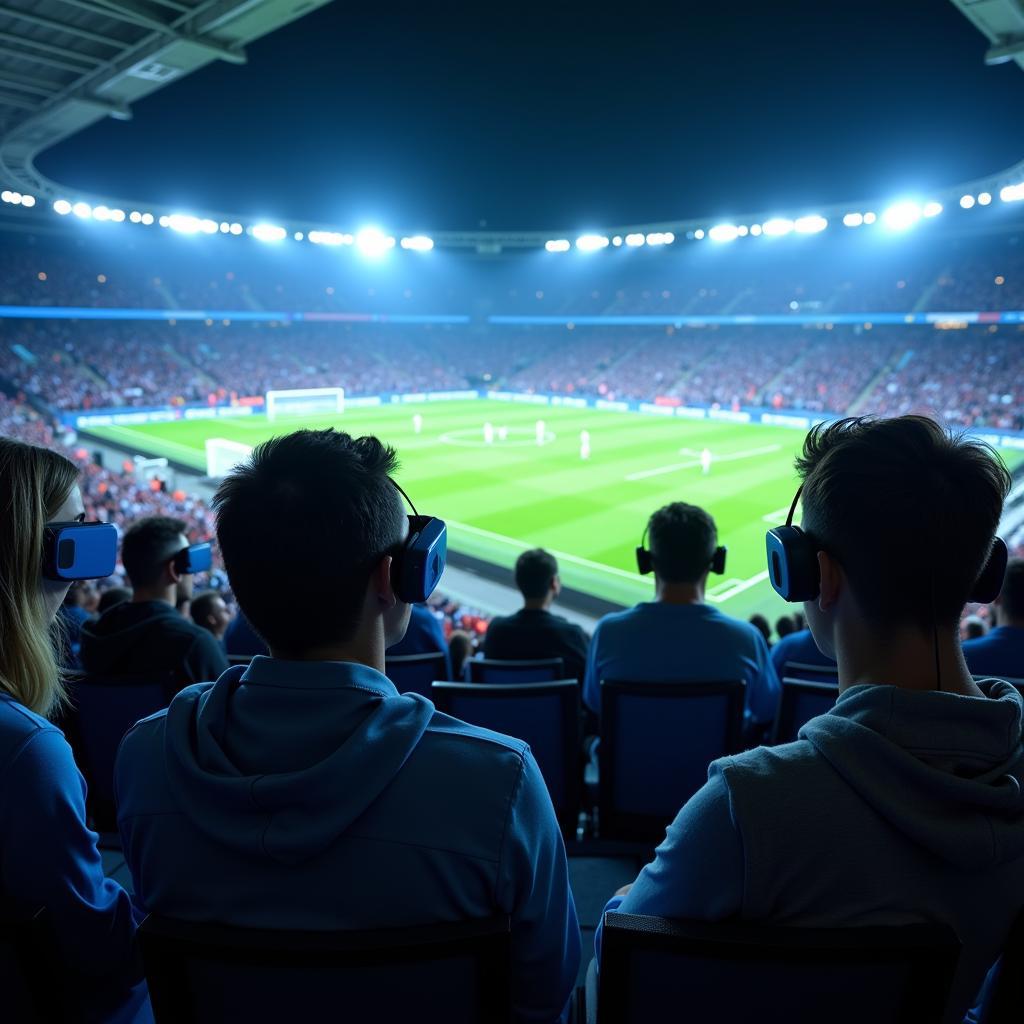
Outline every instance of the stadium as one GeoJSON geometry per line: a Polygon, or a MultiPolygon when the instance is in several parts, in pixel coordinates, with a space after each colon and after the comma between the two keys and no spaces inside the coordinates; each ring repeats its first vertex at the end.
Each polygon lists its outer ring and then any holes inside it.
{"type": "MultiPolygon", "coordinates": [[[[85,523],[113,524],[119,544],[147,516],[177,520],[190,550],[212,545],[210,559],[183,572],[237,620],[246,599],[218,545],[214,495],[268,440],[308,429],[371,435],[396,449],[401,492],[446,526],[447,567],[435,591],[416,598],[442,632],[436,659],[410,647],[385,666],[399,693],[417,692],[454,716],[540,746],[504,723],[544,716],[523,706],[503,720],[436,687],[492,683],[482,666],[542,655],[489,653],[488,626],[530,604],[519,569],[540,547],[553,556],[556,606],[588,640],[608,617],[663,599],[665,572],[642,572],[654,511],[681,502],[710,513],[727,560],[700,584],[700,603],[732,620],[762,619],[767,644],[805,626],[765,557],[766,533],[792,518],[805,436],[847,418],[929,417],[965,444],[980,442],[1009,476],[996,527],[1011,562],[1024,558],[1024,161],[975,177],[808,205],[744,199],[679,219],[558,222],[516,230],[377,220],[272,216],[247,203],[223,210],[200,196],[178,205],[140,179],[132,192],[77,187],[41,170],[47,151],[110,119],[125,121],[215,63],[230,73],[247,61],[247,51],[324,14],[330,1],[13,0],[0,19],[0,436],[65,455],[77,470],[85,523]],[[425,683],[401,682],[402,658],[427,658],[425,683]],[[452,670],[456,637],[466,648],[452,670]]],[[[582,916],[584,959],[564,1016],[514,1006],[425,1019],[624,1020],[629,985],[597,1010],[593,939],[612,891],[636,876],[676,811],[613,812],[608,704],[588,702],[582,666],[572,689],[570,768],[556,787],[548,760],[540,764],[570,860],[569,878],[582,916]]],[[[53,706],[90,791],[81,819],[119,847],[112,743],[171,698],[110,712],[102,756],[86,718],[93,670],[78,653],[103,595],[132,585],[129,556],[118,553],[113,572],[81,576],[60,616],[77,621],[65,652],[70,704],[53,706]]],[[[697,781],[668,798],[676,809],[698,789],[715,757],[789,739],[841,699],[852,661],[813,653],[770,670],[780,698],[759,718],[752,675],[741,689],[730,741],[695,746],[697,781]]],[[[953,1],[967,42],[987,38],[986,63],[1024,65],[1024,25],[1016,0],[953,1]]],[[[884,1020],[960,1020],[979,980],[945,961],[946,987],[927,1015],[877,1013],[884,1020]]],[[[994,599],[975,587],[958,611],[955,638],[1009,628],[994,599]]],[[[165,1000],[146,959],[156,1021],[242,1019],[165,1000]]],[[[780,923],[893,926],[894,919],[854,914],[774,915],[780,923]]],[[[268,928],[282,916],[209,912],[183,914],[194,921],[268,928]]],[[[935,560],[961,536],[944,521],[919,557],[935,560]]],[[[988,688],[988,674],[1023,686],[1024,663],[965,675],[988,688]]],[[[552,675],[514,677],[508,684],[559,686],[571,674],[562,659],[552,675]]],[[[868,1019],[857,1000],[844,1018],[834,1006],[788,1020],[868,1019]]],[[[234,666],[272,649],[255,614],[258,648],[237,656],[217,638],[234,666]]],[[[103,868],[131,889],[128,848],[103,868]]],[[[458,920],[448,908],[435,917],[382,920],[380,927],[458,920]]],[[[946,577],[927,561],[931,611],[946,577]]],[[[936,689],[950,670],[934,630],[936,689]]],[[[310,913],[284,926],[313,932],[329,927],[310,913]]],[[[1007,1017],[987,1006],[986,1024],[1020,1018],[1020,991],[1007,1017]]],[[[685,769],[652,753],[633,756],[681,776],[685,769]]],[[[920,548],[925,526],[905,523],[906,547],[920,548]]],[[[890,494],[873,494],[872,518],[890,514],[890,494]]],[[[1001,890],[1024,908],[1024,875],[1001,890]]],[[[742,1020],[743,1009],[707,1011],[702,1019],[742,1020]]],[[[917,975],[905,990],[920,998],[930,981],[917,975]]],[[[695,680],[725,686],[710,666],[695,680]]],[[[987,953],[1010,955],[1005,933],[987,953]]],[[[672,932],[664,956],[686,945],[672,932]]],[[[665,743],[681,734],[666,716],[665,743]]],[[[641,791],[651,782],[619,769],[641,791]]]]}

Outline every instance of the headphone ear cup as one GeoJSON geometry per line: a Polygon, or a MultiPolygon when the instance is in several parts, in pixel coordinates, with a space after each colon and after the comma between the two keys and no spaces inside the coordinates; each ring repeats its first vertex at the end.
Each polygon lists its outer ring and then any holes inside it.
{"type": "Polygon", "coordinates": [[[797,526],[782,526],[768,531],[766,538],[766,549],[770,582],[778,594],[786,601],[796,603],[815,599],[820,591],[820,572],[817,560],[817,545],[797,526]]]}
{"type": "Polygon", "coordinates": [[[727,550],[724,546],[718,546],[715,551],[710,564],[710,571],[718,575],[723,575],[725,571],[727,550]]]}
{"type": "Polygon", "coordinates": [[[969,598],[970,603],[989,604],[998,597],[1002,587],[1008,561],[1008,549],[1002,538],[996,537],[994,541],[988,558],[973,588],[969,598]]]}
{"type": "Polygon", "coordinates": [[[636,558],[638,571],[642,575],[650,574],[653,570],[653,566],[650,551],[641,546],[636,548],[636,558]]]}

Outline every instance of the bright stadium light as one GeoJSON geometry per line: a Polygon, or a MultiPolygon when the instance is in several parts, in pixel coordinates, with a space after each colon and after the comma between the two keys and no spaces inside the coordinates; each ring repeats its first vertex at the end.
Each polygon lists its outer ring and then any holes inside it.
{"type": "Polygon", "coordinates": [[[974,196],[971,194],[964,194],[959,201],[959,205],[964,209],[970,209],[975,206],[976,201],[974,196]]]}
{"type": "Polygon", "coordinates": [[[243,228],[241,224],[237,222],[233,222],[230,226],[230,231],[232,235],[241,235],[243,232],[243,228]]]}
{"type": "Polygon", "coordinates": [[[921,219],[921,210],[917,203],[910,201],[901,201],[890,206],[881,214],[884,225],[891,230],[898,231],[906,230],[915,225],[921,219]]]}
{"type": "Polygon", "coordinates": [[[643,246],[646,242],[645,235],[641,232],[633,232],[635,233],[630,233],[625,236],[625,244],[629,247],[636,247],[643,246]]]}
{"type": "Polygon", "coordinates": [[[110,210],[110,218],[113,222],[120,223],[124,221],[126,217],[125,212],[118,208],[110,210]]]}
{"type": "Polygon", "coordinates": [[[72,212],[78,217],[82,219],[90,219],[93,211],[89,204],[79,201],[72,206],[72,212]]]}
{"type": "Polygon", "coordinates": [[[623,239],[621,235],[617,235],[612,238],[612,245],[616,247],[620,247],[623,243],[623,239]]]}
{"type": "Polygon", "coordinates": [[[935,217],[943,211],[943,205],[936,201],[929,201],[922,207],[922,215],[927,218],[935,217]]]}
{"type": "Polygon", "coordinates": [[[980,192],[977,197],[977,201],[979,205],[986,206],[992,202],[992,197],[990,193],[986,192],[980,192]]]}
{"type": "Polygon", "coordinates": [[[588,252],[596,251],[604,248],[609,245],[609,239],[605,236],[593,234],[580,235],[576,240],[576,248],[581,251],[588,252]]]}
{"type": "Polygon", "coordinates": [[[36,203],[36,197],[27,194],[22,196],[22,205],[26,207],[33,207],[36,203]]]}
{"type": "Polygon", "coordinates": [[[417,235],[402,238],[400,244],[403,249],[424,252],[434,249],[434,241],[430,237],[423,235],[417,235]]]}
{"type": "Polygon", "coordinates": [[[646,235],[646,244],[651,245],[662,245],[671,244],[675,239],[673,232],[654,232],[646,235]]]}
{"type": "Polygon", "coordinates": [[[185,234],[193,234],[198,233],[201,229],[201,220],[193,215],[178,213],[168,216],[167,226],[177,232],[185,234]]]}
{"type": "Polygon", "coordinates": [[[737,233],[739,237],[746,237],[749,233],[749,227],[746,225],[740,225],[737,229],[737,233]]]}
{"type": "Polygon", "coordinates": [[[712,227],[708,233],[709,238],[717,242],[728,242],[734,240],[738,237],[738,229],[735,225],[729,224],[719,224],[712,227]]]}
{"type": "Polygon", "coordinates": [[[877,218],[875,213],[871,211],[864,212],[864,224],[869,225],[874,224],[877,218]]]}
{"type": "Polygon", "coordinates": [[[100,205],[93,208],[92,214],[94,219],[100,221],[107,221],[111,219],[111,212],[109,208],[104,205],[100,205]]]}
{"type": "Polygon", "coordinates": [[[9,190],[3,190],[0,194],[0,201],[7,203],[13,203],[13,193],[9,190]]]}
{"type": "Polygon", "coordinates": [[[204,218],[200,220],[200,229],[203,233],[210,234],[215,234],[218,230],[218,225],[216,221],[208,218],[204,218]]]}
{"type": "Polygon", "coordinates": [[[827,228],[828,224],[828,220],[820,215],[806,215],[795,220],[794,224],[794,228],[797,233],[806,234],[810,234],[819,233],[827,228]]]}
{"type": "Polygon", "coordinates": [[[546,251],[551,252],[567,252],[571,247],[571,242],[567,239],[555,239],[546,241],[545,246],[546,251]]]}
{"type": "Polygon", "coordinates": [[[282,241],[287,235],[286,229],[280,226],[268,223],[259,223],[251,227],[251,233],[254,237],[263,242],[274,243],[282,241]]]}
{"type": "Polygon", "coordinates": [[[132,223],[141,223],[142,218],[142,214],[136,210],[132,210],[129,215],[129,221],[132,223]]]}
{"type": "Polygon", "coordinates": [[[1012,202],[1024,200],[1024,181],[1015,185],[1009,185],[1002,188],[999,193],[1000,199],[1004,202],[1012,202]]]}
{"type": "Polygon", "coordinates": [[[384,234],[378,227],[367,227],[359,231],[355,237],[356,246],[364,256],[375,258],[382,256],[395,245],[395,237],[384,234]]]}
{"type": "Polygon", "coordinates": [[[165,228],[169,227],[171,218],[167,215],[161,215],[158,220],[159,227],[165,228]]]}
{"type": "Polygon", "coordinates": [[[151,226],[154,222],[154,215],[149,212],[144,212],[142,215],[141,221],[144,225],[151,226]]]}
{"type": "Polygon", "coordinates": [[[694,233],[694,238],[698,240],[702,240],[705,236],[705,232],[702,228],[697,228],[694,233]]]}
{"type": "Polygon", "coordinates": [[[750,228],[750,234],[755,237],[759,236],[763,233],[762,225],[754,223],[750,228]]]}
{"type": "Polygon", "coordinates": [[[864,214],[857,212],[851,212],[844,215],[843,220],[844,225],[848,227],[860,227],[864,222],[864,214]]]}
{"type": "Polygon", "coordinates": [[[345,234],[337,232],[317,230],[313,230],[307,233],[307,239],[312,244],[332,246],[351,245],[354,240],[352,234],[345,234]]]}
{"type": "Polygon", "coordinates": [[[774,237],[786,235],[794,230],[794,222],[786,218],[771,218],[762,225],[762,231],[765,235],[774,237]]]}
{"type": "Polygon", "coordinates": [[[53,210],[59,215],[64,216],[70,214],[72,211],[72,205],[67,199],[58,199],[53,202],[53,210]]]}

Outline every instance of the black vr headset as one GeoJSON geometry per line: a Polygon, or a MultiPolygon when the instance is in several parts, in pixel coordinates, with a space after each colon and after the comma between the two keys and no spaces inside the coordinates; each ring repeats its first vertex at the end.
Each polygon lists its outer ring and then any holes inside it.
{"type": "Polygon", "coordinates": [[[408,516],[409,532],[404,542],[392,555],[391,577],[392,585],[399,600],[410,604],[423,602],[433,593],[443,573],[446,564],[447,532],[445,521],[432,517],[420,515],[406,493],[396,482],[392,481],[414,513],[408,516]]]}
{"type": "MultiPolygon", "coordinates": [[[[823,546],[812,536],[791,523],[802,489],[802,484],[794,497],[785,525],[767,531],[766,542],[769,579],[776,592],[786,601],[796,603],[817,599],[820,588],[820,573],[816,554],[823,546]]],[[[995,536],[989,556],[968,598],[971,603],[988,604],[997,598],[1001,589],[1008,560],[1008,548],[1001,538],[995,536]]]]}
{"type": "Polygon", "coordinates": [[[72,521],[47,523],[44,529],[42,572],[46,579],[63,582],[105,578],[111,575],[115,570],[118,538],[114,524],[72,521]]]}
{"type": "MultiPolygon", "coordinates": [[[[648,528],[645,524],[641,545],[636,548],[636,558],[638,571],[642,575],[650,574],[654,569],[652,554],[645,546],[648,528]]],[[[709,565],[710,572],[720,575],[724,574],[726,563],[727,548],[723,546],[717,546],[713,553],[709,565]]]]}
{"type": "Polygon", "coordinates": [[[173,564],[178,573],[184,575],[208,571],[212,565],[212,548],[210,542],[201,542],[182,549],[174,556],[173,564]]]}

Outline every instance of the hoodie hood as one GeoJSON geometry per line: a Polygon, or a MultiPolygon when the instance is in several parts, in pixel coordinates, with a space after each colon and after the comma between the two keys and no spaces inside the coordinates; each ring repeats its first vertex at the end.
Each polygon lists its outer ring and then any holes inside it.
{"type": "Polygon", "coordinates": [[[201,832],[246,856],[261,856],[294,866],[321,854],[373,803],[402,768],[426,730],[435,710],[429,699],[413,694],[400,695],[387,677],[364,665],[336,662],[294,662],[257,656],[249,667],[230,668],[215,683],[190,686],[175,697],[166,714],[165,759],[169,782],[180,809],[201,832]]]}
{"type": "Polygon", "coordinates": [[[858,685],[843,692],[831,712],[806,722],[798,737],[810,742],[848,784],[895,829],[937,857],[964,869],[979,870],[1024,856],[1024,750],[1021,733],[1024,702],[1015,688],[1006,682],[993,681],[988,697],[967,697],[949,693],[911,691],[892,686],[858,685]]]}
{"type": "Polygon", "coordinates": [[[81,627],[81,645],[83,662],[87,664],[90,672],[99,673],[116,672],[119,664],[139,662],[145,645],[153,643],[154,629],[161,630],[185,625],[185,621],[173,607],[162,601],[123,602],[106,611],[98,620],[84,622],[81,627]]]}

